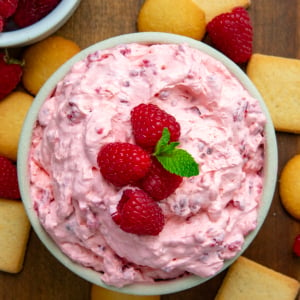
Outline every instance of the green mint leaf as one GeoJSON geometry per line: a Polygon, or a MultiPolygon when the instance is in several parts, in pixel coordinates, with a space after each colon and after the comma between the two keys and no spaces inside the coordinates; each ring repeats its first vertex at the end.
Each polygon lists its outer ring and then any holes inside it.
{"type": "Polygon", "coordinates": [[[170,133],[168,128],[164,128],[162,133],[162,137],[160,139],[157,143],[154,154],[153,154],[167,171],[174,174],[184,177],[188,177],[195,176],[199,174],[199,166],[191,155],[185,150],[176,148],[179,144],[179,142],[170,142],[170,133]]]}
{"type": "Polygon", "coordinates": [[[172,142],[167,145],[162,146],[160,150],[160,153],[164,154],[162,155],[167,155],[169,153],[173,153],[171,152],[175,150],[174,149],[181,143],[177,142],[172,142]]]}
{"type": "Polygon", "coordinates": [[[195,176],[199,174],[199,168],[193,157],[186,151],[182,149],[173,149],[172,153],[160,155],[156,157],[163,167],[171,173],[184,177],[188,177],[195,176]]]}
{"type": "Polygon", "coordinates": [[[170,133],[168,128],[164,128],[162,134],[162,135],[155,148],[154,156],[159,155],[162,153],[167,153],[172,151],[176,148],[175,147],[179,145],[179,142],[173,142],[169,143],[170,139],[170,133]]]}
{"type": "Polygon", "coordinates": [[[154,155],[159,155],[163,147],[168,145],[170,140],[170,134],[169,129],[165,127],[164,129],[163,127],[162,135],[159,141],[158,141],[156,146],[155,149],[154,155]]]}

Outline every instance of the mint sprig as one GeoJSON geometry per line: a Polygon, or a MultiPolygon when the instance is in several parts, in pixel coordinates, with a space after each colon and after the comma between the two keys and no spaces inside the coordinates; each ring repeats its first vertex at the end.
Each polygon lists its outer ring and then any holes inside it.
{"type": "Polygon", "coordinates": [[[182,177],[190,177],[195,176],[199,174],[199,166],[191,155],[185,150],[179,148],[175,148],[179,145],[179,142],[170,142],[170,133],[168,128],[164,128],[162,134],[162,135],[155,148],[155,152],[153,154],[162,165],[165,169],[171,173],[178,175],[182,177]]]}

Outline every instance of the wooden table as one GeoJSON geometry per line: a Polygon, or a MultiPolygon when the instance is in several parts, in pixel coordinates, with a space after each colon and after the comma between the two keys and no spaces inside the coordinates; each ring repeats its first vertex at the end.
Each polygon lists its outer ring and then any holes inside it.
{"type": "MultiPolygon", "coordinates": [[[[45,248],[32,231],[29,243],[23,272],[15,275],[0,272],[0,300],[36,299],[41,300],[66,300],[89,299],[90,284],[70,272],[58,262],[54,258],[45,248]]],[[[83,0],[73,17],[57,32],[62,36],[75,40],[83,48],[109,37],[117,35],[136,31],[136,19],[143,0],[83,0]]],[[[294,0],[285,1],[279,0],[254,0],[249,11],[252,18],[254,29],[254,51],[266,54],[295,58],[300,58],[300,0],[294,0]]],[[[300,280],[300,259],[292,255],[292,245],[294,237],[300,233],[300,223],[290,217],[282,207],[276,190],[272,206],[265,222],[259,234],[244,255],[264,265],[300,280]]],[[[165,300],[174,300],[187,299],[208,300],[213,299],[225,275],[225,271],[215,278],[200,286],[175,294],[161,296],[165,300]]],[[[277,137],[279,152],[279,174],[288,159],[300,151],[300,136],[286,133],[277,133],[277,137]]]]}

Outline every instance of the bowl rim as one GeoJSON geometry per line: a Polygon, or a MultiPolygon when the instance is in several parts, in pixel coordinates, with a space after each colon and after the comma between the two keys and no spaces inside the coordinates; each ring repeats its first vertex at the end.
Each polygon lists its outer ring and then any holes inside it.
{"type": "Polygon", "coordinates": [[[274,127],[268,110],[259,92],[251,81],[241,68],[221,53],[203,42],[186,37],[168,33],[146,32],[141,33],[131,33],[113,37],[99,42],[83,50],[68,61],[63,65],[48,79],[47,83],[41,88],[28,112],[21,132],[18,151],[18,158],[17,162],[19,186],[26,212],[30,220],[32,227],[40,239],[50,252],[66,267],[74,273],[86,280],[94,284],[122,293],[138,295],[160,295],[178,292],[188,289],[205,282],[223,271],[233,263],[246,249],[252,242],[262,226],[270,208],[275,190],[277,177],[278,160],[277,145],[274,127]],[[235,76],[254,98],[258,99],[261,108],[266,117],[267,121],[265,128],[266,141],[264,171],[265,175],[262,202],[259,210],[257,227],[245,237],[245,241],[241,250],[234,258],[225,261],[221,270],[212,276],[207,278],[202,278],[195,275],[191,275],[173,280],[158,282],[154,284],[140,283],[134,284],[120,288],[106,285],[101,281],[99,273],[73,262],[64,254],[60,250],[42,227],[36,214],[30,196],[30,185],[28,181],[28,157],[31,140],[31,133],[40,107],[53,90],[57,82],[62,79],[74,63],[83,59],[88,55],[96,51],[110,48],[120,45],[129,43],[156,44],[175,44],[184,43],[190,46],[206,53],[223,63],[231,73],[235,76]]]}
{"type": "Polygon", "coordinates": [[[25,46],[39,41],[45,38],[58,30],[62,26],[64,25],[74,12],[80,3],[81,0],[76,0],[70,1],[66,0],[62,0],[50,13],[40,20],[35,23],[31,25],[17,30],[4,32],[0,32],[0,48],[10,47],[25,46]]]}

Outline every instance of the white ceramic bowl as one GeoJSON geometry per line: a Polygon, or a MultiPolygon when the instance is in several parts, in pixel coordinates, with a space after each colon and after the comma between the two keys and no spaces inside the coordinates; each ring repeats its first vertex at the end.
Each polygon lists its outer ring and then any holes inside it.
{"type": "Polygon", "coordinates": [[[265,172],[263,196],[259,212],[259,216],[257,228],[246,237],[242,250],[235,258],[225,262],[224,266],[220,272],[229,266],[249,245],[253,240],[260,229],[265,219],[272,201],[274,191],[276,182],[277,168],[277,145],[273,125],[267,109],[260,95],[252,83],[241,69],[235,64],[227,58],[212,48],[201,42],[186,37],[163,33],[153,33],[136,33],[115,37],[98,43],[84,50],[63,65],[47,82],[42,88],[38,94],[26,118],[22,132],[19,146],[18,161],[18,175],[20,188],[22,197],[25,207],[33,228],[41,240],[51,253],[63,264],[69,269],[89,282],[128,294],[157,295],[172,293],[187,289],[200,284],[208,280],[210,278],[201,278],[193,275],[175,280],[163,281],[153,284],[135,284],[119,289],[105,285],[100,279],[99,274],[92,270],[81,266],[73,262],[63,254],[41,226],[33,206],[30,196],[30,186],[28,176],[28,155],[31,142],[31,138],[32,130],[36,120],[38,112],[44,101],[54,88],[59,80],[63,78],[73,64],[99,49],[104,49],[113,47],[119,44],[136,42],[141,43],[186,43],[193,47],[201,50],[207,53],[223,63],[240,81],[252,95],[259,100],[262,109],[266,116],[267,120],[265,131],[266,135],[265,172]]]}
{"type": "Polygon", "coordinates": [[[29,26],[17,30],[5,32],[0,32],[0,48],[25,46],[39,41],[49,36],[53,33],[57,31],[60,27],[64,25],[71,16],[78,6],[81,0],[62,0],[49,14],[37,22],[29,26]]]}

